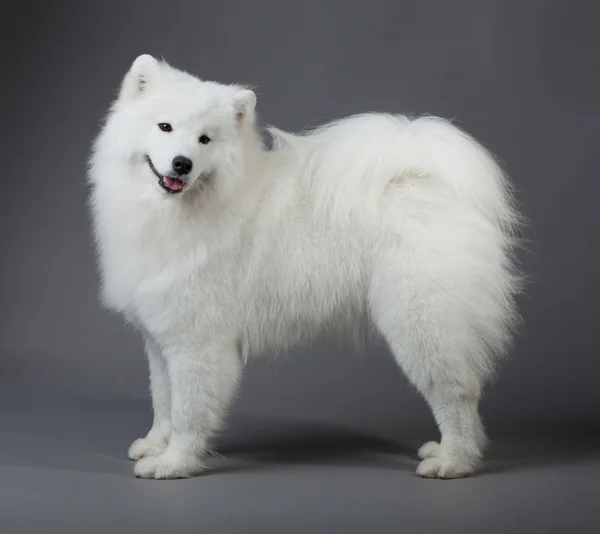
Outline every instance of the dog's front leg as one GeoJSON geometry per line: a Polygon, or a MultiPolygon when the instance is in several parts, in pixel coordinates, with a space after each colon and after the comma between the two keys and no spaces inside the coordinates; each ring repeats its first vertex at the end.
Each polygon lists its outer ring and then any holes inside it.
{"type": "Polygon", "coordinates": [[[235,343],[209,344],[200,349],[183,346],[174,346],[163,349],[170,383],[171,399],[171,435],[168,446],[162,454],[140,459],[135,466],[136,477],[146,478],[165,479],[190,477],[201,473],[204,469],[203,458],[205,454],[208,441],[219,428],[239,383],[242,365],[235,343]]]}
{"type": "Polygon", "coordinates": [[[152,398],[153,413],[154,417],[152,426],[146,437],[137,439],[129,448],[128,455],[131,460],[138,460],[147,456],[156,456],[160,454],[166,449],[171,433],[171,413],[170,384],[166,362],[157,343],[149,334],[144,334],[146,356],[148,360],[150,375],[150,387],[152,398]]]}

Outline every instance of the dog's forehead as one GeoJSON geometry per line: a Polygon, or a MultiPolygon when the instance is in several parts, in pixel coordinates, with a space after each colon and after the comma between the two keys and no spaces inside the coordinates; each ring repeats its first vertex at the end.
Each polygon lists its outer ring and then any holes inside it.
{"type": "Polygon", "coordinates": [[[227,91],[222,91],[209,84],[198,83],[191,86],[164,88],[154,98],[154,109],[164,113],[169,113],[183,119],[204,121],[211,118],[217,120],[231,115],[231,97],[227,91]]]}

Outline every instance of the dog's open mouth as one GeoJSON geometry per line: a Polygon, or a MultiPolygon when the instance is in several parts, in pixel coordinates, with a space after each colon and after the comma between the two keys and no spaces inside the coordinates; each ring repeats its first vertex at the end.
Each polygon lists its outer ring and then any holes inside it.
{"type": "Polygon", "coordinates": [[[174,194],[182,192],[185,188],[187,184],[186,182],[176,177],[170,176],[164,176],[159,173],[155,167],[150,157],[146,155],[146,160],[150,168],[154,174],[158,179],[159,184],[167,193],[174,194]]]}

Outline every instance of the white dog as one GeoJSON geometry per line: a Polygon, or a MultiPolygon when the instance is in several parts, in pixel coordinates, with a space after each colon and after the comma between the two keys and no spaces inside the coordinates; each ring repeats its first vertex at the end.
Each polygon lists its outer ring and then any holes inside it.
{"type": "Polygon", "coordinates": [[[208,441],[220,427],[250,355],[285,349],[337,326],[353,333],[365,326],[385,339],[399,366],[428,402],[438,423],[442,441],[426,443],[420,450],[419,476],[456,479],[476,472],[487,439],[477,411],[482,388],[511,339],[517,319],[514,299],[521,286],[514,259],[519,214],[514,205],[510,185],[492,157],[472,138],[441,118],[364,114],[336,121],[299,136],[270,129],[275,145],[270,151],[264,145],[255,120],[256,94],[246,88],[201,80],[144,54],[134,61],[95,143],[90,163],[91,207],[101,275],[103,305],[120,313],[143,334],[149,364],[154,421],[148,435],[134,442],[129,451],[137,477],[164,479],[201,474],[208,441]]]}

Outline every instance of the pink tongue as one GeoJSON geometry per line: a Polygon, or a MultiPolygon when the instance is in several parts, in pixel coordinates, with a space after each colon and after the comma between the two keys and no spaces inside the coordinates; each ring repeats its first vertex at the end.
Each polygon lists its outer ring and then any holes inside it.
{"type": "Polygon", "coordinates": [[[183,184],[180,180],[166,176],[165,176],[163,180],[165,184],[169,189],[177,191],[181,190],[183,188],[183,184]]]}

